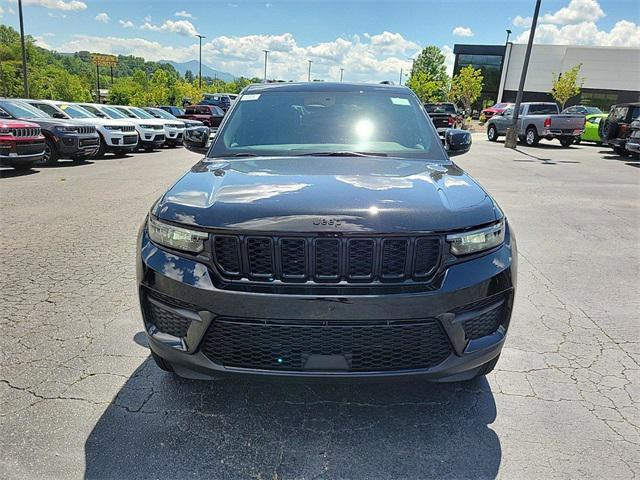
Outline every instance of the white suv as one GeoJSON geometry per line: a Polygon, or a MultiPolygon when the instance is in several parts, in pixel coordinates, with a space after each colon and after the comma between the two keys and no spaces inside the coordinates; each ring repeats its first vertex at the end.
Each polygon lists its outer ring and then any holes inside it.
{"type": "Polygon", "coordinates": [[[142,120],[127,111],[127,107],[98,104],[86,104],[82,103],[81,106],[91,106],[102,114],[112,119],[122,119],[134,124],[139,138],[138,147],[144,148],[145,150],[150,151],[163,145],[165,141],[165,134],[163,122],[157,121],[156,119],[150,120],[142,120]]]}
{"type": "Polygon", "coordinates": [[[152,128],[153,132],[144,132],[138,131],[143,148],[148,151],[163,146],[167,139],[167,132],[163,121],[148,115],[148,119],[139,114],[136,110],[139,110],[145,114],[144,110],[134,107],[127,107],[123,105],[113,105],[113,108],[126,116],[128,120],[134,123],[140,127],[148,130],[152,128]]]}
{"type": "Polygon", "coordinates": [[[116,154],[121,154],[129,152],[133,150],[137,147],[138,137],[135,131],[135,126],[132,122],[120,120],[114,120],[102,117],[87,109],[79,105],[65,102],[48,100],[24,100],[31,105],[41,110],[55,118],[73,119],[75,121],[95,126],[100,138],[100,146],[95,156],[99,158],[103,156],[106,152],[112,152],[116,154]]]}
{"type": "Polygon", "coordinates": [[[133,115],[139,119],[144,121],[151,120],[157,121],[163,124],[167,144],[174,146],[182,142],[185,128],[184,123],[177,120],[173,121],[158,119],[142,108],[136,107],[117,107],[122,111],[126,110],[129,115],[129,118],[134,118],[130,116],[133,115]]]}

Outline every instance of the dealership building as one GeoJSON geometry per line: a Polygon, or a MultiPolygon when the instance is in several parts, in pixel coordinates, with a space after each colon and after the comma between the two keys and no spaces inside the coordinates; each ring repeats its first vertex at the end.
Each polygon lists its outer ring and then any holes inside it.
{"type": "MultiPolygon", "coordinates": [[[[522,101],[554,101],[548,92],[551,90],[553,78],[578,64],[582,64],[579,76],[584,79],[581,94],[571,99],[566,105],[583,104],[598,106],[605,112],[613,103],[640,102],[640,49],[623,47],[579,46],[534,44],[531,55],[522,101]]],[[[454,49],[455,58],[454,74],[467,65],[482,69],[484,78],[484,84],[481,97],[475,106],[477,110],[500,101],[514,102],[516,97],[525,56],[526,44],[507,43],[506,45],[469,45],[455,44],[454,49]]]]}

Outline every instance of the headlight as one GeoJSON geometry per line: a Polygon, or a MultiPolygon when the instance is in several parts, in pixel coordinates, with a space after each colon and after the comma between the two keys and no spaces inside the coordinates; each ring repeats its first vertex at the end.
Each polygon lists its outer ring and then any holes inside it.
{"type": "Polygon", "coordinates": [[[12,130],[8,128],[0,128],[0,134],[12,134],[12,130]]]}
{"type": "Polygon", "coordinates": [[[120,126],[114,126],[104,125],[104,128],[108,130],[121,130],[122,127],[120,126]]]}
{"type": "Polygon", "coordinates": [[[190,230],[182,227],[178,227],[161,222],[151,217],[150,215],[148,221],[147,227],[151,240],[159,244],[171,248],[196,253],[201,252],[204,248],[204,243],[208,238],[208,234],[202,232],[190,230]]]}
{"type": "Polygon", "coordinates": [[[141,128],[150,129],[154,129],[154,126],[153,125],[141,124],[138,126],[141,128]]]}
{"type": "Polygon", "coordinates": [[[446,239],[450,244],[450,249],[453,254],[457,256],[472,254],[493,248],[503,243],[505,234],[505,225],[504,220],[500,220],[499,222],[488,227],[476,230],[458,234],[447,235],[446,239]]]}
{"type": "Polygon", "coordinates": [[[58,131],[68,133],[73,133],[77,132],[77,127],[69,126],[57,126],[54,128],[58,131]]]}

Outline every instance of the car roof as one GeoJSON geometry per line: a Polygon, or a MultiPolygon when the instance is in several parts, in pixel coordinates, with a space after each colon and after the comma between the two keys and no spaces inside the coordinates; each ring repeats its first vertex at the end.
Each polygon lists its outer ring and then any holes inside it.
{"type": "Polygon", "coordinates": [[[275,90],[280,91],[300,92],[304,91],[317,92],[325,92],[329,91],[342,92],[351,92],[355,91],[370,92],[374,92],[383,91],[389,93],[406,94],[411,91],[407,87],[403,86],[383,84],[336,82],[289,82],[285,83],[252,84],[246,87],[243,93],[251,92],[255,93],[271,91],[275,90]]]}

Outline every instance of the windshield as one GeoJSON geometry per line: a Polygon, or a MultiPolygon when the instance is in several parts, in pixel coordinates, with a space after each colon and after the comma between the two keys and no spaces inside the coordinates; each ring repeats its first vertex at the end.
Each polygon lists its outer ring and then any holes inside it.
{"type": "Polygon", "coordinates": [[[425,108],[428,113],[455,113],[455,106],[452,104],[424,104],[425,108]]]}
{"type": "Polygon", "coordinates": [[[145,111],[139,108],[133,107],[132,106],[129,110],[134,113],[134,115],[138,116],[138,118],[145,119],[151,119],[155,118],[152,115],[145,111]]]}
{"type": "Polygon", "coordinates": [[[127,119],[128,117],[113,107],[101,106],[101,110],[107,115],[111,118],[122,119],[127,119]]]}
{"type": "Polygon", "coordinates": [[[584,107],[588,115],[589,114],[600,114],[603,112],[597,107],[589,106],[585,106],[587,107],[584,107]]]}
{"type": "Polygon", "coordinates": [[[541,115],[558,114],[559,112],[558,108],[556,104],[530,104],[529,106],[528,115],[541,115]]]}
{"type": "Polygon", "coordinates": [[[362,152],[408,158],[418,158],[446,160],[439,139],[413,95],[407,92],[359,91],[284,91],[275,90],[258,93],[247,93],[241,96],[222,132],[218,135],[209,156],[258,155],[306,155],[317,153],[362,152]]]}
{"type": "Polygon", "coordinates": [[[493,108],[498,108],[503,109],[501,108],[506,108],[510,105],[507,103],[498,103],[494,105],[493,108]]]}
{"type": "Polygon", "coordinates": [[[165,111],[161,109],[149,109],[152,111],[148,112],[155,117],[158,118],[172,119],[176,119],[176,117],[168,112],[165,111]]]}
{"type": "Polygon", "coordinates": [[[0,107],[4,110],[9,113],[12,117],[20,119],[35,118],[51,118],[48,114],[27,104],[15,102],[0,101],[0,107]]]}
{"type": "Polygon", "coordinates": [[[57,106],[72,118],[93,118],[94,116],[90,113],[81,107],[73,105],[65,104],[58,104],[57,106]]]}

